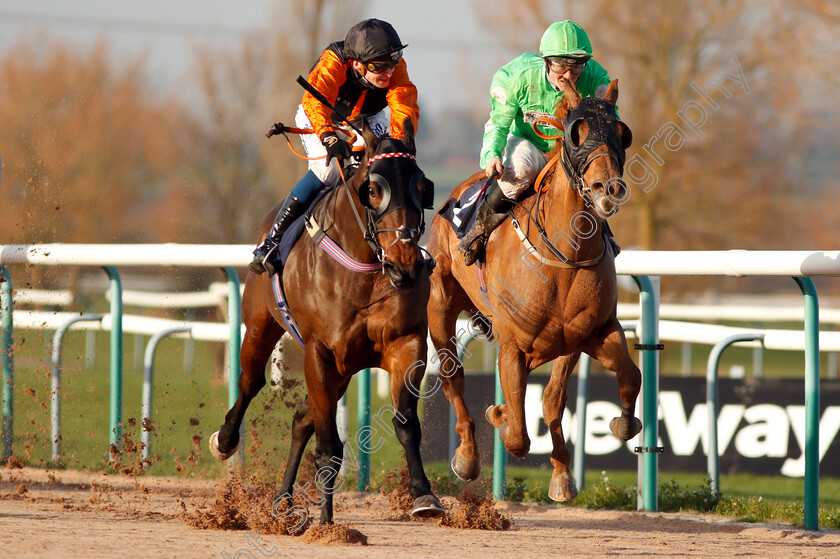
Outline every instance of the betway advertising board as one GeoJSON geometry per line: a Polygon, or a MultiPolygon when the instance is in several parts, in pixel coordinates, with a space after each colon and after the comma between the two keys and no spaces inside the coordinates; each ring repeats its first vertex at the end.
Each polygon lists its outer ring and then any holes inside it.
{"type": "MultiPolygon", "coordinates": [[[[717,416],[720,469],[722,473],[744,472],[795,477],[804,477],[805,415],[804,380],[772,379],[728,379],[720,379],[717,416]]],[[[661,377],[660,382],[659,407],[659,445],[665,449],[659,456],[660,469],[665,471],[705,472],[708,429],[705,378],[661,377]]],[[[637,462],[633,448],[641,444],[639,436],[625,443],[613,436],[609,429],[609,421],[620,414],[620,402],[615,375],[591,376],[585,428],[586,467],[594,469],[635,469],[637,462]]],[[[819,453],[822,475],[840,475],[840,382],[823,380],[821,384],[819,453]]],[[[550,467],[551,440],[542,417],[542,394],[549,375],[531,375],[526,394],[526,421],[531,442],[530,454],[521,460],[508,454],[508,464],[550,467]]],[[[423,401],[423,454],[425,460],[449,460],[449,405],[441,389],[423,401]]],[[[495,432],[484,418],[484,409],[493,402],[494,381],[491,375],[469,375],[466,384],[467,404],[475,421],[482,463],[491,464],[495,432]]],[[[568,401],[562,424],[569,451],[574,452],[577,412],[575,408],[577,377],[573,375],[568,388],[568,401]]]]}

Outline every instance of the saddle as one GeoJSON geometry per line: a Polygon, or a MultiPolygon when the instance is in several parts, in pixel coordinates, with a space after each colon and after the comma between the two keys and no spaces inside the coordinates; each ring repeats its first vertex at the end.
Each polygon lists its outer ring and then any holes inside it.
{"type": "MultiPolygon", "coordinates": [[[[478,196],[484,184],[486,179],[482,179],[464,190],[458,199],[450,198],[438,212],[443,217],[450,223],[459,241],[471,228],[475,221],[476,213],[475,208],[477,208],[481,201],[478,196]]],[[[550,160],[542,170],[534,182],[518,196],[516,201],[521,203],[533,196],[541,186],[552,180],[556,169],[557,157],[550,160]]]]}

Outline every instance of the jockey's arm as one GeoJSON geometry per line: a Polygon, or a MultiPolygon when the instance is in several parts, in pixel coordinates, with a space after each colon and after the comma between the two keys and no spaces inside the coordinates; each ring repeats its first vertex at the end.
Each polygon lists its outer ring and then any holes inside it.
{"type": "MultiPolygon", "coordinates": [[[[346,68],[336,53],[328,49],[323,52],[319,60],[309,74],[308,81],[313,87],[326,97],[329,102],[334,104],[338,96],[339,89],[346,79],[346,68]]],[[[319,101],[309,93],[305,91],[302,103],[304,110],[312,125],[315,132],[319,137],[326,132],[335,130],[332,120],[331,110],[319,101]]]]}
{"type": "Polygon", "coordinates": [[[494,76],[490,88],[491,111],[485,127],[480,158],[480,166],[489,172],[488,164],[495,158],[499,160],[497,169],[501,169],[501,157],[504,151],[511,125],[519,108],[518,99],[515,89],[515,76],[511,75],[507,65],[499,69],[494,76]]]}
{"type": "Polygon", "coordinates": [[[395,68],[386,95],[387,103],[391,110],[390,135],[394,138],[402,140],[405,136],[403,126],[405,119],[409,118],[416,134],[418,130],[419,112],[417,101],[417,89],[408,76],[406,63],[403,58],[395,68]]]}

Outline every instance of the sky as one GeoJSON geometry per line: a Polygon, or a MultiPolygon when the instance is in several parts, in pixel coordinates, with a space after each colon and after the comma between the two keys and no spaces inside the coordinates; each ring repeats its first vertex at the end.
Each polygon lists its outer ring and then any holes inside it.
{"type": "MultiPolygon", "coordinates": [[[[107,39],[120,57],[131,59],[146,54],[149,73],[159,89],[190,88],[183,82],[193,61],[192,54],[195,44],[209,44],[215,47],[234,46],[244,33],[265,28],[276,0],[26,0],[0,0],[0,55],[20,38],[42,32],[49,38],[69,38],[89,45],[101,38],[107,39]]],[[[376,17],[392,23],[408,47],[405,54],[411,77],[417,86],[425,109],[435,112],[448,105],[465,106],[474,101],[469,95],[458,95],[465,88],[484,92],[496,69],[517,54],[496,44],[476,20],[471,0],[370,0],[364,17],[376,17]]]]}

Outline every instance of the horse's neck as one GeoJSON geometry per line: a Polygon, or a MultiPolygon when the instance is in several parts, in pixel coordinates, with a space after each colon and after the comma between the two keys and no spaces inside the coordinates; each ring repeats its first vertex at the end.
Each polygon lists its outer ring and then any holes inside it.
{"type": "Polygon", "coordinates": [[[553,187],[548,194],[542,214],[546,235],[560,251],[571,260],[578,261],[597,258],[603,250],[602,232],[603,221],[591,203],[587,202],[581,193],[569,187],[567,177],[558,169],[560,176],[553,181],[553,187]]]}
{"type": "Polygon", "coordinates": [[[329,201],[329,206],[322,226],[327,230],[327,234],[351,257],[361,262],[371,262],[375,256],[371,247],[364,239],[365,233],[360,225],[356,215],[361,219],[362,226],[366,226],[366,215],[364,207],[345,189],[350,188],[349,183],[347,186],[339,185],[333,196],[333,200],[329,201]]]}

